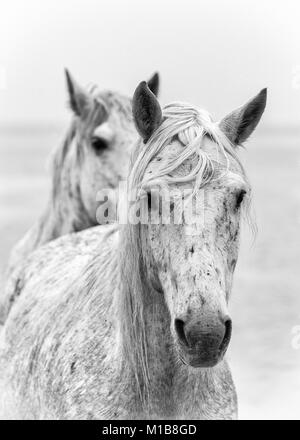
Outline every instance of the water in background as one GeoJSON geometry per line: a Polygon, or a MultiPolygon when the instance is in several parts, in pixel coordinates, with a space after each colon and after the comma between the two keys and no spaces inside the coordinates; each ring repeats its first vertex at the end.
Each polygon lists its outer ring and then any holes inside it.
{"type": "MultiPolygon", "coordinates": [[[[292,348],[292,328],[300,323],[300,194],[299,190],[300,172],[300,137],[298,131],[286,129],[258,131],[253,140],[248,143],[246,151],[241,151],[242,159],[253,185],[254,203],[258,228],[258,234],[253,245],[250,232],[244,227],[240,256],[236,271],[231,307],[234,327],[232,341],[228,355],[238,393],[241,418],[300,418],[300,351],[292,348]]],[[[0,269],[4,267],[11,247],[25,232],[45,207],[49,190],[49,179],[45,165],[48,152],[60,141],[63,131],[59,128],[32,127],[20,129],[11,127],[0,131],[0,269]]]]}

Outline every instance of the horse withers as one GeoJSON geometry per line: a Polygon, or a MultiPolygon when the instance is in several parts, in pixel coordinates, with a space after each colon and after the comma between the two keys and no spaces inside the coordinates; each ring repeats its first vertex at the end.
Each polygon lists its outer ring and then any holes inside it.
{"type": "Polygon", "coordinates": [[[1,334],[0,373],[3,417],[21,418],[96,419],[102,418],[135,419],[233,419],[237,417],[237,398],[229,367],[224,357],[230,341],[232,324],[228,308],[234,271],[238,255],[240,225],[243,212],[247,212],[252,189],[238,157],[239,147],[254,130],[260,119],[266,105],[266,90],[262,90],[257,96],[218,123],[213,122],[209,114],[192,105],[175,102],[162,108],[144,81],[138,86],[133,99],[133,115],[140,139],[134,152],[128,180],[128,192],[135,195],[128,207],[128,220],[121,225],[101,226],[63,237],[36,251],[29,259],[19,279],[20,298],[11,311],[1,334]],[[171,197],[168,221],[164,219],[165,204],[161,189],[171,197]],[[190,210],[192,222],[184,206],[195,200],[190,210]],[[153,191],[158,197],[152,198],[153,191]]]}

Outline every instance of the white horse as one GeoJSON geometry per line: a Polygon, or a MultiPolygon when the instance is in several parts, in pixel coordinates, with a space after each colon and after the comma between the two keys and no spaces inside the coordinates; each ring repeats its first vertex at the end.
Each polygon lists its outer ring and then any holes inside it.
{"type": "MultiPolygon", "coordinates": [[[[237,415],[237,398],[230,371],[224,356],[230,340],[232,326],[228,308],[233,274],[237,260],[241,214],[248,204],[251,189],[244,170],[238,158],[238,146],[248,138],[261,118],[266,102],[266,89],[262,90],[256,97],[218,123],[214,123],[208,113],[191,105],[179,103],[169,104],[162,110],[155,96],[143,81],[138,87],[133,98],[133,112],[136,126],[141,137],[134,151],[128,185],[138,195],[160,186],[181,193],[185,188],[201,201],[200,211],[195,211],[195,222],[187,224],[185,215],[180,222],[163,223],[160,207],[149,198],[136,199],[134,206],[138,213],[147,199],[159,220],[155,223],[102,226],[66,236],[50,243],[32,254],[15,285],[15,291],[23,291],[12,309],[1,334],[0,370],[3,417],[44,419],[155,418],[201,419],[234,419],[237,415]]],[[[177,204],[173,204],[174,216],[177,204]]]]}
{"type": "MultiPolygon", "coordinates": [[[[74,114],[63,143],[55,150],[52,161],[52,187],[48,203],[44,212],[33,226],[12,250],[7,270],[8,277],[12,274],[33,250],[50,241],[67,233],[79,231],[98,224],[96,219],[97,201],[97,191],[104,188],[116,188],[120,180],[127,179],[129,160],[132,147],[137,138],[132,116],[131,99],[116,92],[108,91],[99,91],[95,85],[91,86],[86,90],[73,79],[67,70],[66,75],[69,98],[69,106],[74,114]]],[[[4,322],[15,299],[6,292],[0,297],[0,324],[4,322]]],[[[150,78],[148,85],[157,96],[159,87],[159,77],[157,73],[150,78]]]]}

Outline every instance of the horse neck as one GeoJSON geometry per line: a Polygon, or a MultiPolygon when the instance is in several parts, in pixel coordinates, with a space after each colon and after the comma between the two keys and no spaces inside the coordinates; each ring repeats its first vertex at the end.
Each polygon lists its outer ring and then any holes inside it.
{"type": "MultiPolygon", "coordinates": [[[[68,153],[74,146],[78,151],[78,147],[71,144],[75,142],[74,135],[74,126],[71,124],[63,145],[55,153],[53,161],[52,180],[52,185],[50,199],[46,208],[37,225],[37,241],[42,244],[68,233],[79,231],[95,225],[97,223],[91,217],[83,204],[80,189],[78,172],[75,171],[79,169],[79,164],[69,163],[70,159],[68,153]]],[[[74,156],[73,161],[77,161],[74,156]]]]}
{"type": "Polygon", "coordinates": [[[169,349],[171,337],[168,311],[164,301],[163,294],[157,292],[151,287],[147,275],[147,269],[141,251],[139,236],[140,230],[138,225],[125,225],[121,231],[120,236],[120,250],[121,286],[118,299],[118,310],[120,326],[121,349],[124,363],[132,374],[136,394],[144,401],[151,395],[151,387],[162,392],[168,381],[160,388],[155,386],[156,382],[161,380],[172,363],[172,356],[169,349]]]}

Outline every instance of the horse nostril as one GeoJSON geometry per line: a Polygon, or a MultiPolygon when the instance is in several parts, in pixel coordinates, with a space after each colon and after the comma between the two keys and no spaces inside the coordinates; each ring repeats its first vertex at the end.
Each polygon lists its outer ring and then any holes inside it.
{"type": "Polygon", "coordinates": [[[180,342],[186,346],[189,346],[189,344],[186,337],[184,329],[185,325],[185,322],[180,319],[175,319],[175,323],[174,323],[178,338],[179,338],[180,342]]]}
{"type": "Polygon", "coordinates": [[[232,322],[230,318],[227,318],[224,323],[225,329],[224,337],[220,347],[220,351],[226,350],[226,348],[227,348],[231,338],[232,328],[232,322]]]}

